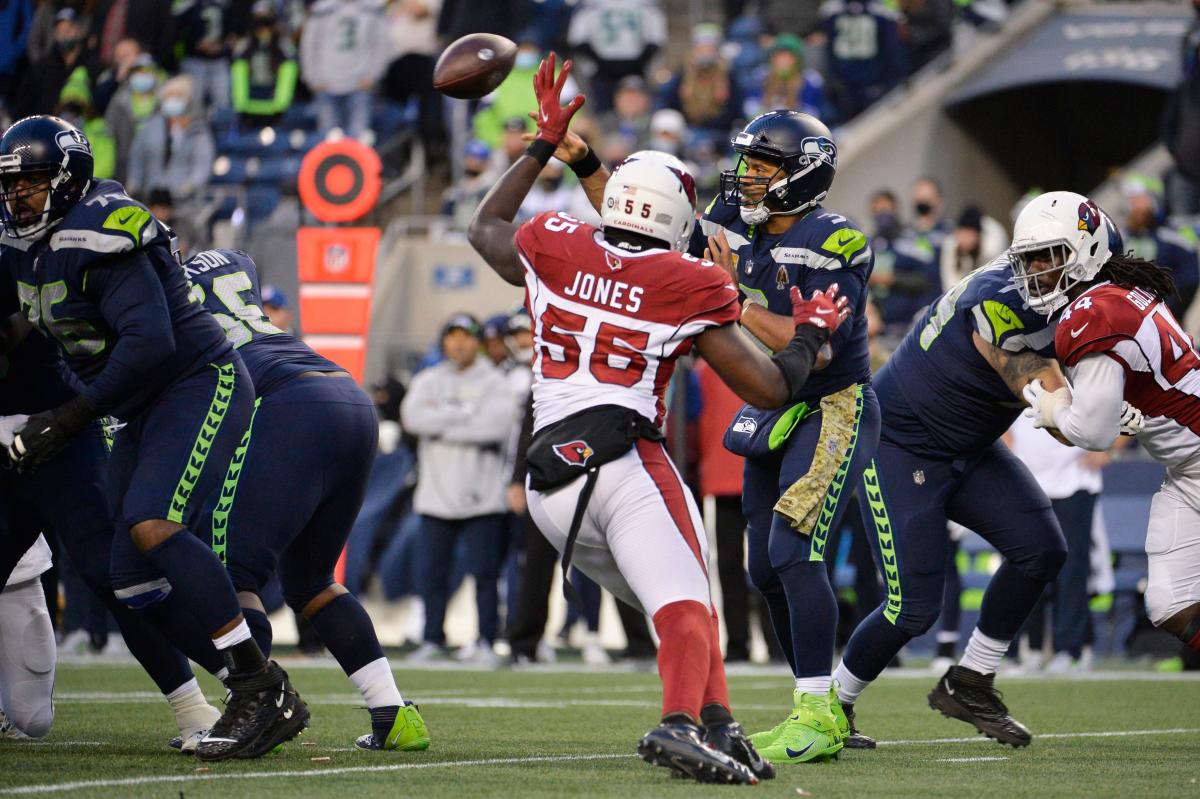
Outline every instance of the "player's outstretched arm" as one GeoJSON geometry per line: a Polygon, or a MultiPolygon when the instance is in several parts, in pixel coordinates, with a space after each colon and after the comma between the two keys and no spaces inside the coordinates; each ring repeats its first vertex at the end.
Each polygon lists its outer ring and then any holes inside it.
{"type": "Polygon", "coordinates": [[[701,355],[738,396],[757,407],[772,408],[782,406],[800,393],[812,370],[819,351],[851,313],[847,298],[838,295],[838,288],[835,283],[825,292],[815,291],[809,300],[803,300],[797,287],[791,289],[794,335],[774,357],[768,357],[760,351],[732,324],[708,329],[697,338],[697,347],[701,355]]]}
{"type": "MultiPolygon", "coordinates": [[[[554,157],[565,163],[572,169],[585,193],[590,204],[597,213],[601,213],[605,187],[611,173],[598,158],[584,139],[569,129],[564,138],[555,151],[554,157]]],[[[531,143],[535,138],[533,134],[526,134],[522,137],[531,143]]],[[[537,114],[529,114],[536,120],[537,114]]]]}
{"type": "Polygon", "coordinates": [[[534,86],[539,105],[537,117],[538,132],[527,152],[510,167],[483,200],[474,215],[468,229],[469,242],[503,279],[513,285],[523,285],[523,268],[513,240],[517,227],[513,222],[522,202],[539,174],[566,136],[570,120],[584,103],[582,94],[565,107],[560,104],[561,91],[570,73],[572,62],[566,61],[555,79],[555,54],[551,53],[542,62],[534,78],[534,86]]]}

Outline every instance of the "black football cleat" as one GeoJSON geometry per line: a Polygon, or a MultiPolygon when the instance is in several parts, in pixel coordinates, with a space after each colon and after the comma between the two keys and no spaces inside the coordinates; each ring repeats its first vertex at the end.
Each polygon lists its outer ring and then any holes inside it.
{"type": "Polygon", "coordinates": [[[728,755],[707,746],[701,741],[700,730],[696,725],[681,723],[662,723],[642,737],[638,745],[639,756],[648,763],[670,769],[675,773],[706,783],[725,784],[757,784],[760,780],[751,770],[728,755]]]}
{"type": "Polygon", "coordinates": [[[759,780],[773,779],[776,775],[773,765],[761,757],[745,733],[741,724],[736,721],[724,724],[706,725],[703,731],[702,742],[709,747],[727,755],[748,768],[759,780]]]}
{"type": "Polygon", "coordinates": [[[839,703],[846,719],[848,729],[843,748],[852,749],[875,749],[877,745],[874,739],[861,733],[856,727],[854,705],[853,703],[839,703]]]}
{"type": "Polygon", "coordinates": [[[999,691],[994,688],[994,674],[985,675],[955,664],[949,668],[928,696],[929,706],[945,716],[965,721],[973,725],[979,732],[1004,744],[1019,748],[1029,745],[1032,737],[1030,731],[1021,723],[1010,716],[999,691]]]}
{"type": "Polygon", "coordinates": [[[229,695],[224,713],[197,746],[196,753],[199,760],[214,761],[236,758],[257,758],[296,736],[308,726],[310,715],[308,708],[288,680],[287,674],[272,660],[262,670],[248,674],[232,674],[225,680],[229,695]]]}

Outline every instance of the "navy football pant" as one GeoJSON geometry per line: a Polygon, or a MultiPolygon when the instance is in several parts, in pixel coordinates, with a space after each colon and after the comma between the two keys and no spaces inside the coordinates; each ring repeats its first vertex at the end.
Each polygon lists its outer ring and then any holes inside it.
{"type": "Polygon", "coordinates": [[[776,634],[796,678],[822,676],[830,674],[837,620],[836,601],[823,559],[831,530],[840,525],[862,473],[876,450],[880,427],[880,406],[870,385],[863,385],[856,402],[854,429],[849,447],[842,453],[839,468],[823,499],[821,517],[811,535],[801,534],[772,509],[782,494],[810,470],[817,447],[827,445],[821,440],[822,414],[816,413],[803,420],[792,433],[784,447],[770,456],[746,460],[744,471],[743,509],[748,525],[748,557],[750,578],[767,602],[776,634]]]}
{"type": "Polygon", "coordinates": [[[139,552],[129,530],[141,521],[164,520],[180,524],[194,535],[206,499],[219,487],[249,422],[254,403],[254,388],[240,357],[228,363],[211,364],[167,387],[152,405],[115,434],[108,472],[109,507],[117,527],[112,556],[112,580],[118,598],[135,608],[149,608],[175,590],[207,636],[240,614],[229,577],[205,546],[174,536],[146,553],[139,552]]]}
{"type": "Polygon", "coordinates": [[[941,612],[948,550],[947,520],[953,520],[982,536],[1005,557],[983,597],[978,629],[992,639],[1012,640],[1049,583],[1056,577],[1066,558],[1066,543],[1049,500],[1025,466],[999,441],[974,458],[961,460],[938,460],[917,456],[885,440],[863,477],[860,504],[869,528],[874,530],[876,556],[887,586],[887,599],[861,623],[852,636],[842,658],[847,669],[863,680],[874,680],[908,640],[930,630],[941,612]]]}
{"type": "Polygon", "coordinates": [[[32,473],[0,472],[0,586],[7,578],[16,563],[41,532],[57,536],[61,548],[66,551],[80,577],[113,614],[128,648],[163,693],[170,693],[194,676],[186,659],[159,632],[114,597],[109,571],[110,560],[115,530],[108,517],[104,481],[108,455],[99,424],[93,423],[74,439],[61,454],[32,473]]]}
{"type": "Polygon", "coordinates": [[[284,600],[297,612],[334,582],[334,569],[362,505],[378,440],[378,423],[372,400],[347,376],[297,376],[258,401],[251,425],[232,462],[211,520],[212,547],[226,565],[236,590],[260,593],[278,569],[284,600]]]}

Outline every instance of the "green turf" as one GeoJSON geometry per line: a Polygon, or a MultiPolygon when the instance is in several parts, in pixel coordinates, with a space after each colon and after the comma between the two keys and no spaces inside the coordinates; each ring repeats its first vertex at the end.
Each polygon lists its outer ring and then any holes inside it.
{"type": "MultiPolygon", "coordinates": [[[[381,796],[413,798],[490,796],[686,796],[753,789],[755,796],[796,797],[798,788],[819,797],[971,796],[1200,797],[1200,681],[1142,680],[1099,681],[1001,680],[1011,709],[1036,732],[1033,747],[1021,751],[976,739],[967,725],[938,717],[924,702],[933,679],[885,678],[858,703],[860,727],[886,743],[874,752],[846,752],[837,763],[788,766],[775,781],[750,789],[707,787],[676,780],[632,756],[637,738],[655,723],[659,686],[654,674],[594,671],[582,673],[399,671],[397,675],[405,695],[421,703],[434,743],[426,753],[376,753],[351,750],[354,737],[367,731],[367,718],[346,680],[333,668],[296,668],[292,679],[313,707],[313,726],[300,740],[316,746],[287,745],[283,753],[255,761],[212,764],[204,775],[195,771],[200,764],[166,749],[165,741],[174,731],[168,710],[146,678],[132,666],[64,665],[59,669],[59,702],[54,731],[43,743],[0,741],[0,798],[15,787],[174,775],[184,781],[78,787],[70,793],[92,797],[340,797],[381,796]],[[1136,736],[1036,738],[1036,734],[1174,729],[1190,732],[1136,736]],[[442,762],[578,756],[595,759],[406,768],[442,762]],[[321,775],[323,769],[397,766],[395,770],[321,775]],[[289,771],[290,777],[209,779],[220,775],[289,771]],[[937,738],[973,738],[965,743],[903,743],[937,738]],[[942,762],[948,758],[1006,758],[980,762],[942,762]]],[[[789,680],[776,674],[731,677],[735,710],[751,731],[774,725],[790,703],[789,680]]],[[[216,696],[215,684],[208,681],[205,690],[216,696]]]]}

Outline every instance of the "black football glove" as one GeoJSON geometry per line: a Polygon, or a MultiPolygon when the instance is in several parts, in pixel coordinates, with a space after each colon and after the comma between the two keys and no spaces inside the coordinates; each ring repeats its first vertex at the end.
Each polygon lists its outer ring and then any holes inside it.
{"type": "Polygon", "coordinates": [[[10,454],[17,466],[24,471],[33,470],[58,455],[77,434],[91,421],[97,417],[98,411],[86,398],[79,396],[53,409],[32,415],[23,427],[16,432],[10,450],[10,454]]]}

